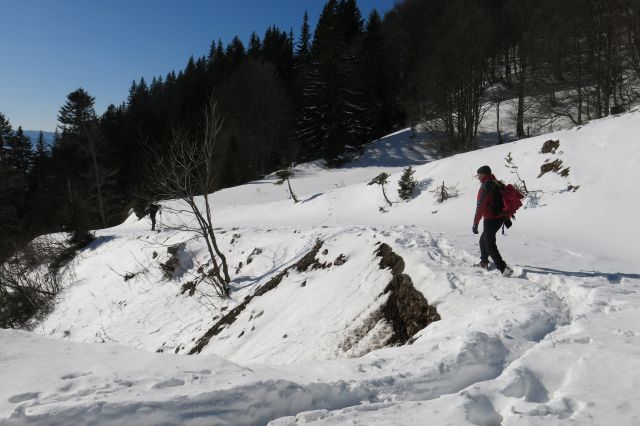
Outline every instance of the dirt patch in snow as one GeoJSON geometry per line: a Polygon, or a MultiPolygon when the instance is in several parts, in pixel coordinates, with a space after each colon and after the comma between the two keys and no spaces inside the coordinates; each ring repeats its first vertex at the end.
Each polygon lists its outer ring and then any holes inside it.
{"type": "Polygon", "coordinates": [[[541,177],[548,172],[552,172],[559,173],[563,165],[563,164],[562,160],[558,159],[555,160],[547,163],[543,164],[540,169],[540,173],[538,176],[539,179],[541,177]]]}
{"type": "Polygon", "coordinates": [[[546,141],[545,141],[541,150],[540,153],[544,154],[549,153],[555,153],[558,148],[559,148],[560,142],[559,140],[548,140],[546,141]]]}

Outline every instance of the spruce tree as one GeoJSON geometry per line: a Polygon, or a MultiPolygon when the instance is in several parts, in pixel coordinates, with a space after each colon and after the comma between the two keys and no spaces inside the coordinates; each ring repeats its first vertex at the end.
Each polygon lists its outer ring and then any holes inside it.
{"type": "Polygon", "coordinates": [[[341,22],[340,23],[343,28],[344,34],[347,39],[351,39],[353,37],[362,33],[363,31],[363,22],[360,11],[356,3],[356,0],[341,0],[337,5],[337,13],[341,22]]]}
{"type": "Polygon", "coordinates": [[[248,45],[247,54],[252,57],[259,57],[261,52],[261,44],[260,39],[256,32],[254,31],[253,31],[250,37],[249,43],[248,45]]]}
{"type": "Polygon", "coordinates": [[[5,116],[5,115],[0,112],[0,160],[4,159],[4,151],[8,148],[4,146],[9,142],[9,138],[13,135],[12,127],[9,121],[5,116]]]}
{"type": "Polygon", "coordinates": [[[30,138],[24,134],[22,127],[20,126],[14,134],[8,138],[8,143],[5,144],[6,150],[5,149],[4,161],[16,169],[22,176],[26,176],[31,166],[32,156],[32,150],[30,138]]]}
{"type": "Polygon", "coordinates": [[[57,224],[57,207],[55,188],[52,187],[52,182],[55,177],[51,175],[50,166],[50,156],[44,138],[43,132],[40,131],[33,156],[32,166],[28,176],[28,186],[27,209],[29,220],[35,233],[40,233],[58,229],[57,224]]]}
{"type": "MultiPolygon", "coordinates": [[[[92,167],[94,185],[96,192],[101,223],[104,228],[107,225],[102,191],[103,180],[98,160],[98,146],[97,148],[98,136],[97,119],[94,108],[95,99],[91,96],[83,89],[79,88],[67,96],[67,102],[62,106],[58,115],[58,120],[63,130],[62,139],[80,145],[80,150],[88,151],[90,160],[92,167]]],[[[147,90],[146,84],[143,77],[138,86],[138,90],[147,90]]],[[[76,233],[86,231],[82,229],[76,229],[76,233]]],[[[73,218],[77,212],[74,210],[73,218]]]]}
{"type": "Polygon", "coordinates": [[[293,49],[291,40],[288,34],[274,26],[270,26],[265,32],[262,45],[262,57],[264,61],[273,63],[276,67],[278,74],[286,86],[290,86],[293,75],[293,49]]]}
{"type": "Polygon", "coordinates": [[[375,9],[370,12],[367,22],[360,57],[358,74],[363,93],[362,105],[363,109],[363,124],[366,134],[366,140],[372,140],[391,132],[394,113],[392,96],[390,91],[389,82],[390,78],[388,70],[389,66],[384,46],[384,37],[381,30],[382,21],[378,13],[375,9]]]}
{"type": "Polygon", "coordinates": [[[307,63],[310,52],[310,47],[311,37],[308,12],[305,10],[303,21],[301,28],[300,37],[296,47],[296,54],[300,63],[303,64],[307,63]]]}
{"type": "Polygon", "coordinates": [[[414,177],[415,170],[410,166],[406,167],[403,172],[403,173],[399,181],[399,186],[398,193],[401,199],[405,200],[405,201],[410,199],[416,189],[417,183],[414,177]]]}
{"type": "Polygon", "coordinates": [[[363,142],[362,112],[362,94],[358,84],[355,68],[357,57],[354,47],[361,29],[361,21],[358,10],[354,3],[343,1],[329,0],[324,7],[315,30],[311,51],[311,59],[305,74],[305,82],[303,90],[303,110],[298,125],[298,138],[305,146],[311,157],[321,154],[329,164],[340,160],[344,153],[346,145],[357,146],[363,142]]]}
{"type": "Polygon", "coordinates": [[[36,149],[33,153],[33,157],[32,168],[30,174],[30,178],[34,181],[41,181],[45,179],[45,174],[46,164],[49,157],[47,148],[45,143],[44,136],[42,131],[40,131],[36,145],[36,149]]]}

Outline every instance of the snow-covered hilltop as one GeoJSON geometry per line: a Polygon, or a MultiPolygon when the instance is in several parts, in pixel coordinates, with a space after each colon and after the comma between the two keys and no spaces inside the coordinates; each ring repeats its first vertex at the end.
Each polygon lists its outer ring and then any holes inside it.
{"type": "Polygon", "coordinates": [[[572,129],[440,159],[421,135],[412,139],[408,130],[371,143],[362,158],[339,169],[327,170],[314,163],[297,165],[291,184],[301,202],[294,204],[284,187],[275,185],[273,177],[213,194],[219,242],[230,262],[233,292],[229,301],[216,300],[204,283],[192,286],[207,253],[193,233],[175,229],[175,225],[189,220],[176,201],[165,202],[159,219],[161,232],[151,232],[149,221],[132,216],[118,227],[96,231],[96,240],[79,254],[53,312],[31,333],[0,329],[0,424],[312,424],[465,425],[640,424],[640,411],[634,392],[640,385],[640,289],[639,224],[640,112],[633,112],[572,129]],[[488,163],[501,181],[517,182],[512,165],[534,195],[498,244],[516,276],[510,279],[472,266],[478,259],[477,237],[470,233],[477,191],[476,168],[488,163]],[[418,189],[411,200],[400,202],[395,190],[403,167],[415,166],[418,189]],[[379,188],[366,183],[383,170],[392,174],[387,190],[395,205],[387,207],[379,188]],[[434,193],[443,184],[457,195],[439,204],[434,193]]]}

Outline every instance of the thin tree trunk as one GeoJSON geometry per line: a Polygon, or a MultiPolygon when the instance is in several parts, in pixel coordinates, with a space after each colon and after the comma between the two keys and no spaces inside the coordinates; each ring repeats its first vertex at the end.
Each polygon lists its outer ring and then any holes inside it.
{"type": "Polygon", "coordinates": [[[391,201],[387,198],[386,193],[384,187],[384,185],[381,185],[382,189],[383,195],[385,199],[389,205],[391,208],[392,206],[392,205],[391,201]]]}
{"type": "Polygon", "coordinates": [[[525,84],[525,79],[526,67],[524,55],[520,51],[520,66],[518,96],[517,124],[516,134],[518,138],[525,138],[524,123],[524,106],[525,84]]]}
{"type": "Polygon", "coordinates": [[[287,179],[287,182],[289,190],[293,200],[294,200],[294,203],[297,203],[298,201],[298,200],[292,190],[292,188],[289,179],[287,179]]]}
{"type": "Polygon", "coordinates": [[[95,149],[94,141],[85,123],[84,127],[85,133],[89,144],[90,152],[92,159],[94,171],[96,182],[97,193],[98,199],[98,204],[102,227],[106,229],[106,221],[102,196],[101,189],[101,185],[98,166],[95,149]]]}
{"type": "Polygon", "coordinates": [[[71,187],[70,180],[71,179],[67,178],[67,186],[69,198],[70,205],[73,205],[73,200],[71,187]]]}
{"type": "Polygon", "coordinates": [[[213,246],[217,254],[221,260],[221,264],[224,275],[225,285],[229,284],[231,280],[228,271],[228,267],[225,255],[221,251],[218,246],[217,242],[213,228],[213,223],[211,215],[211,210],[208,197],[208,194],[204,194],[205,206],[206,206],[207,222],[208,227],[207,228],[209,231],[213,246]]]}

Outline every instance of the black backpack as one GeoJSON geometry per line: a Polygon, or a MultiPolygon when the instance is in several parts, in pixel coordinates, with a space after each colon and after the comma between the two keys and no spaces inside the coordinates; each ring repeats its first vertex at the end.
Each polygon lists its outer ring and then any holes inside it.
{"type": "Polygon", "coordinates": [[[496,180],[490,180],[484,183],[484,189],[486,193],[492,193],[493,195],[491,206],[492,212],[497,215],[503,213],[504,209],[504,203],[501,192],[505,185],[500,182],[496,180]]]}

